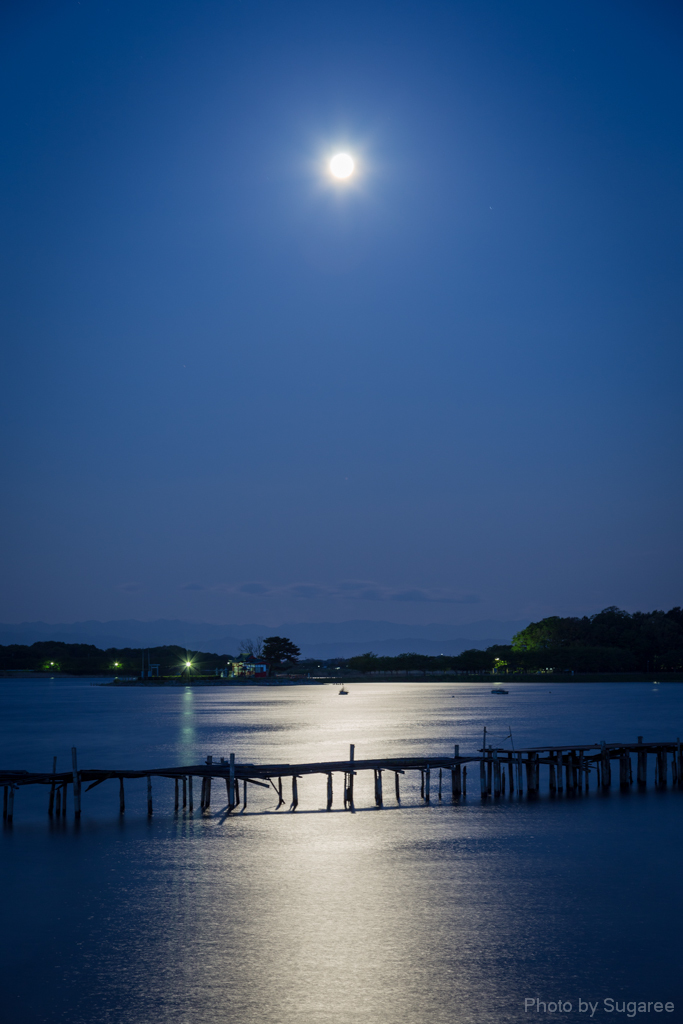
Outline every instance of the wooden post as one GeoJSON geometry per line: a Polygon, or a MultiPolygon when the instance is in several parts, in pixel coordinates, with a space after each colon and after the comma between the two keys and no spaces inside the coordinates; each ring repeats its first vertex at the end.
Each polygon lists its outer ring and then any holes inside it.
{"type": "Polygon", "coordinates": [[[62,795],[61,797],[62,789],[62,785],[56,787],[55,811],[55,815],[58,819],[60,817],[61,813],[62,795]]]}
{"type": "Polygon", "coordinates": [[[349,759],[351,763],[351,769],[349,774],[348,795],[348,801],[350,809],[354,811],[354,778],[353,763],[355,759],[355,744],[350,744],[350,754],[349,759]]]}
{"type": "Polygon", "coordinates": [[[438,795],[438,800],[441,801],[442,799],[442,770],[440,767],[439,772],[438,795]]]}
{"type": "Polygon", "coordinates": [[[518,751],[517,760],[517,789],[519,794],[522,795],[524,790],[523,783],[523,764],[522,753],[518,751]]]}
{"type": "Polygon", "coordinates": [[[174,810],[176,814],[179,808],[179,781],[176,776],[175,780],[175,789],[174,810]]]}
{"type": "Polygon", "coordinates": [[[486,766],[484,753],[482,753],[482,757],[480,760],[480,781],[481,797],[485,800],[487,794],[486,766]]]}
{"type": "Polygon", "coordinates": [[[498,757],[498,751],[493,751],[494,759],[494,797],[500,797],[501,793],[501,763],[498,757]]]}
{"type": "Polygon", "coordinates": [[[611,785],[611,767],[609,755],[609,751],[607,750],[605,741],[603,739],[600,743],[601,749],[601,761],[602,783],[602,788],[609,788],[611,785]]]}
{"type": "Polygon", "coordinates": [[[513,761],[513,757],[512,753],[509,753],[507,758],[508,774],[510,789],[510,794],[513,796],[515,788],[514,784],[513,761]]]}
{"type": "Polygon", "coordinates": [[[119,808],[120,814],[125,814],[125,802],[124,781],[123,776],[120,776],[119,781],[120,784],[119,789],[119,808]]]}
{"type": "Polygon", "coordinates": [[[202,777],[200,795],[200,809],[203,813],[205,807],[206,793],[206,779],[203,775],[202,777]]]}
{"type": "Polygon", "coordinates": [[[10,784],[9,789],[9,795],[7,813],[7,821],[12,823],[13,819],[14,800],[15,786],[12,784],[10,784]]]}
{"type": "Polygon", "coordinates": [[[526,783],[527,793],[533,792],[533,770],[532,757],[530,753],[527,753],[527,759],[525,764],[526,770],[526,783]]]}
{"type": "Polygon", "coordinates": [[[54,776],[56,773],[56,768],[57,758],[55,755],[53,758],[53,766],[52,773],[53,777],[51,785],[49,800],[48,812],[49,816],[53,816],[55,793],[55,781],[54,776]]]}
{"type": "Polygon", "coordinates": [[[555,794],[557,790],[556,780],[555,763],[553,759],[553,751],[549,751],[549,791],[551,794],[555,794]]]}
{"type": "Polygon", "coordinates": [[[661,789],[667,786],[667,764],[666,751],[661,746],[657,752],[658,785],[661,789]]]}
{"type": "Polygon", "coordinates": [[[283,790],[282,779],[280,776],[278,779],[278,802],[277,809],[284,804],[283,790]]]}
{"type": "MultiPolygon", "coordinates": [[[[647,783],[647,752],[642,749],[639,749],[637,753],[637,785],[640,787],[646,787],[647,783]]],[[[642,748],[643,742],[643,737],[638,735],[638,747],[642,748]]]]}
{"type": "Polygon", "coordinates": [[[563,792],[563,778],[562,774],[563,756],[562,750],[556,751],[556,762],[557,784],[557,792],[563,792]]]}
{"type": "Polygon", "coordinates": [[[3,788],[3,820],[7,820],[8,808],[8,787],[6,784],[3,788]]]}
{"type": "Polygon", "coordinates": [[[74,810],[75,818],[80,818],[81,814],[81,796],[80,777],[77,768],[77,751],[75,747],[72,747],[73,790],[74,810]]]}
{"type": "Polygon", "coordinates": [[[331,810],[333,803],[333,781],[332,774],[331,772],[327,774],[327,803],[326,808],[328,811],[331,810]]]}
{"type": "Polygon", "coordinates": [[[425,787],[424,770],[420,769],[421,782],[420,789],[420,796],[424,801],[425,793],[425,787]]]}
{"type": "Polygon", "coordinates": [[[620,789],[624,790],[629,788],[630,781],[629,776],[630,760],[629,753],[622,751],[619,760],[619,773],[620,789]]]}
{"type": "Polygon", "coordinates": [[[501,765],[501,791],[502,795],[505,795],[506,789],[506,774],[505,770],[501,765]]]}
{"type": "Polygon", "coordinates": [[[193,776],[191,773],[188,777],[188,788],[189,808],[189,812],[192,813],[194,809],[193,804],[193,776]]]}
{"type": "Polygon", "coordinates": [[[147,777],[147,812],[148,816],[152,816],[153,812],[152,799],[152,784],[151,777],[149,774],[147,777]]]}
{"type": "Polygon", "coordinates": [[[428,764],[424,772],[425,782],[425,803],[430,804],[430,786],[431,770],[428,764]]]}
{"type": "MultiPolygon", "coordinates": [[[[455,801],[461,794],[462,785],[461,780],[461,766],[458,762],[452,770],[452,797],[455,801]]],[[[458,760],[459,754],[459,744],[455,744],[454,749],[454,758],[458,760]]]]}
{"type": "Polygon", "coordinates": [[[243,781],[243,790],[242,811],[246,810],[247,804],[247,781],[245,778],[243,781]]]}
{"type": "Polygon", "coordinates": [[[488,759],[486,763],[487,773],[487,794],[490,795],[492,794],[492,748],[493,747],[489,746],[488,751],[488,759]]]}
{"type": "MultiPolygon", "coordinates": [[[[234,793],[235,771],[235,757],[234,753],[230,753],[229,783],[229,807],[232,808],[235,804],[234,793]]],[[[282,797],[281,788],[280,789],[280,798],[282,797]]]]}
{"type": "Polygon", "coordinates": [[[572,751],[568,750],[566,755],[565,774],[565,779],[566,789],[568,793],[572,792],[574,787],[573,784],[573,758],[572,751]]]}
{"type": "MultiPolygon", "coordinates": [[[[205,804],[204,805],[206,810],[210,809],[211,797],[211,778],[209,775],[206,779],[205,804]]],[[[206,765],[211,766],[213,762],[212,755],[208,755],[206,761],[206,765]]]]}
{"type": "Polygon", "coordinates": [[[677,785],[678,781],[677,761],[675,751],[671,761],[672,779],[672,785],[677,785]]]}
{"type": "Polygon", "coordinates": [[[292,802],[290,806],[290,810],[293,811],[297,809],[298,803],[298,793],[297,778],[294,774],[292,777],[292,802]]]}
{"type": "Polygon", "coordinates": [[[399,773],[395,771],[395,794],[397,803],[400,807],[400,792],[399,777],[399,773]]]}
{"type": "Polygon", "coordinates": [[[373,769],[374,775],[374,788],[375,802],[377,807],[380,808],[383,806],[382,781],[380,769],[373,769]]]}
{"type": "Polygon", "coordinates": [[[184,811],[187,804],[187,777],[184,775],[182,778],[182,805],[184,811]]]}
{"type": "Polygon", "coordinates": [[[68,785],[66,781],[62,784],[62,817],[66,817],[67,811],[67,801],[68,785]]]}

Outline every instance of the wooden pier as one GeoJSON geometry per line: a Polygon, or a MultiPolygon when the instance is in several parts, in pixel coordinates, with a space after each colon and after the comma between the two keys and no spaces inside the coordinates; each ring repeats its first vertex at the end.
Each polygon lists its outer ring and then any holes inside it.
{"type": "Polygon", "coordinates": [[[3,789],[3,821],[12,823],[16,794],[27,785],[49,786],[48,816],[65,818],[70,789],[74,818],[80,819],[82,794],[107,781],[119,781],[119,813],[125,814],[125,781],[146,779],[147,815],[153,815],[153,778],[174,779],[174,811],[192,813],[197,809],[203,814],[210,811],[213,784],[225,784],[225,818],[237,809],[246,810],[250,785],[272,789],[277,797],[276,810],[287,805],[283,790],[283,779],[291,782],[291,812],[298,807],[298,781],[309,775],[326,776],[326,810],[333,809],[335,774],[342,780],[342,802],[345,809],[354,810],[354,778],[361,772],[373,772],[375,807],[384,807],[383,772],[394,773],[394,803],[401,806],[400,778],[410,772],[419,773],[421,800],[426,804],[443,799],[446,792],[454,803],[467,796],[467,770],[474,768],[469,791],[485,800],[524,794],[531,797],[541,793],[542,777],[551,795],[587,792],[591,777],[596,789],[609,790],[614,781],[622,791],[647,787],[649,759],[654,758],[654,787],[683,786],[683,754],[680,741],[646,743],[641,736],[636,743],[605,743],[513,749],[486,745],[486,734],[482,746],[472,755],[462,754],[456,743],[451,754],[443,755],[356,760],[354,744],[350,746],[348,760],[298,764],[257,764],[237,762],[233,752],[226,758],[207,757],[205,764],[154,769],[133,770],[78,768],[76,748],[72,748],[71,771],[57,773],[55,757],[51,772],[39,773],[22,770],[0,770],[0,785],[3,789]]]}

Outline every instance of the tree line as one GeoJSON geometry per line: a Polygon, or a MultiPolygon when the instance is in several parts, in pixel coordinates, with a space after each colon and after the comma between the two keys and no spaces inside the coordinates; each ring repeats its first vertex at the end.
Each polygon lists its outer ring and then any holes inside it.
{"type": "Polygon", "coordinates": [[[638,612],[633,613],[611,606],[591,616],[577,617],[552,616],[533,623],[515,635],[510,645],[494,645],[483,651],[472,649],[452,657],[444,656],[430,657],[417,654],[403,654],[396,657],[378,657],[371,652],[346,660],[346,666],[361,673],[398,671],[503,672],[575,671],[580,672],[658,672],[683,670],[683,609],[677,606],[668,611],[638,612]]]}
{"type": "MultiPolygon", "coordinates": [[[[293,670],[302,675],[324,674],[326,669],[356,674],[399,672],[493,672],[502,673],[551,671],[562,672],[650,672],[683,671],[683,608],[677,607],[664,611],[629,613],[612,605],[593,616],[575,617],[551,616],[533,623],[515,635],[510,645],[494,645],[485,650],[469,649],[456,656],[431,656],[408,652],[394,657],[377,656],[372,651],[349,659],[300,660],[300,650],[289,638],[276,636],[241,642],[241,656],[265,661],[271,672],[293,670]]],[[[0,669],[57,672],[80,675],[97,674],[139,675],[143,656],[151,664],[159,664],[159,676],[215,674],[216,669],[224,669],[231,656],[195,651],[173,645],[149,648],[100,649],[92,645],[48,641],[27,645],[0,646],[0,669]]]]}
{"type": "Polygon", "coordinates": [[[228,662],[244,656],[251,656],[266,663],[272,671],[295,664],[300,653],[299,648],[287,638],[275,636],[255,641],[244,641],[238,656],[201,652],[174,645],[145,648],[109,648],[104,650],[89,644],[71,644],[58,641],[43,641],[28,645],[0,645],[0,670],[53,672],[77,675],[137,675],[150,664],[158,666],[159,676],[215,674],[216,670],[224,670],[228,662]]]}

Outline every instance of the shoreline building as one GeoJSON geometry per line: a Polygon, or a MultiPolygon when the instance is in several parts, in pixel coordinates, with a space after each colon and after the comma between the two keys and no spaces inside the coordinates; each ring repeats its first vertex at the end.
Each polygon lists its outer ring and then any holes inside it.
{"type": "Polygon", "coordinates": [[[226,670],[228,678],[263,678],[267,677],[269,672],[268,665],[262,658],[258,658],[251,654],[247,654],[229,662],[226,670]]]}

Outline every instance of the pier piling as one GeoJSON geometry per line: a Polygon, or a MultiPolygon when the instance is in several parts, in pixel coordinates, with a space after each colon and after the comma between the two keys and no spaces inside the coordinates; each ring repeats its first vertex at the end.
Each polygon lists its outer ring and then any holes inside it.
{"type": "Polygon", "coordinates": [[[374,769],[374,781],[375,803],[378,808],[383,808],[382,778],[382,773],[380,769],[374,769]]]}
{"type": "MultiPolygon", "coordinates": [[[[462,771],[460,763],[456,763],[451,771],[452,781],[452,797],[454,801],[460,797],[462,789],[462,784],[461,777],[462,771]]],[[[454,744],[454,757],[457,761],[459,757],[459,744],[454,744]]]]}
{"type": "Polygon", "coordinates": [[[666,752],[660,748],[657,752],[656,763],[657,785],[661,788],[665,788],[667,785],[667,763],[666,752]]]}
{"type": "Polygon", "coordinates": [[[77,751],[76,747],[72,747],[73,788],[74,810],[74,814],[76,819],[80,818],[81,814],[81,787],[80,778],[77,767],[77,751]]]}
{"type": "Polygon", "coordinates": [[[53,817],[55,794],[55,785],[56,785],[54,777],[56,774],[56,768],[57,758],[55,755],[53,758],[53,770],[52,768],[53,779],[51,784],[49,800],[48,811],[49,816],[53,817]]]}
{"type": "MultiPolygon", "coordinates": [[[[637,753],[637,783],[639,787],[645,787],[647,783],[647,753],[645,750],[639,749],[637,753]]],[[[641,747],[643,743],[643,737],[638,735],[638,746],[641,747]]]]}

